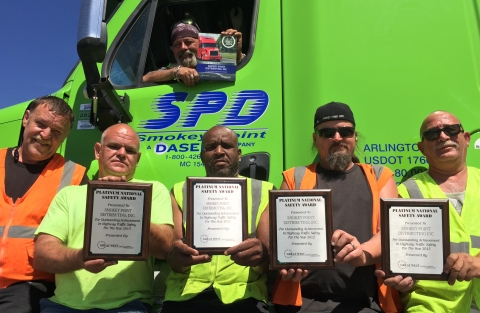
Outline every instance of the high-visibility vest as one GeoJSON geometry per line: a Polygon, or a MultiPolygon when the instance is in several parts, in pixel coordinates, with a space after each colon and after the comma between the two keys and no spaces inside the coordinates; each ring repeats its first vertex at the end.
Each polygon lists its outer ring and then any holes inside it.
{"type": "Polygon", "coordinates": [[[54,275],[36,270],[32,268],[34,253],[34,234],[46,213],[49,206],[57,191],[66,186],[80,184],[85,174],[85,167],[70,161],[66,161],[61,155],[56,154],[43,170],[35,182],[25,194],[14,202],[5,192],[5,161],[7,149],[1,149],[0,154],[0,191],[2,195],[0,202],[0,288],[5,288],[17,282],[39,280],[54,281],[54,275]]]}
{"type": "MultiPolygon", "coordinates": [[[[406,310],[418,312],[470,312],[471,303],[473,295],[477,304],[480,304],[480,279],[474,278],[470,281],[456,281],[452,287],[445,281],[420,280],[406,293],[402,293],[402,301],[406,310]]],[[[480,212],[478,206],[480,202],[480,170],[472,167],[467,167],[467,188],[460,216],[450,202],[449,207],[450,253],[466,253],[476,257],[480,252],[480,212]]],[[[439,198],[446,199],[447,197],[437,184],[426,171],[412,177],[399,186],[399,194],[404,198],[424,199],[439,198]]]]}
{"type": "MultiPolygon", "coordinates": [[[[166,282],[167,288],[165,297],[165,301],[184,301],[192,298],[210,286],[212,286],[220,300],[225,304],[229,304],[239,300],[251,298],[267,302],[266,274],[257,272],[254,267],[238,265],[229,256],[219,255],[213,255],[211,261],[207,263],[198,264],[191,266],[190,270],[184,273],[170,272],[166,282]]],[[[273,189],[273,184],[263,181],[247,178],[248,229],[249,237],[256,237],[257,225],[261,215],[268,204],[268,191],[273,189]]],[[[174,195],[178,205],[181,210],[184,217],[184,227],[188,228],[190,226],[185,224],[186,216],[185,212],[186,210],[186,184],[182,182],[174,185],[174,195]]]]}
{"type": "MultiPolygon", "coordinates": [[[[383,167],[372,167],[371,165],[356,163],[363,171],[372,192],[372,199],[373,203],[372,214],[372,234],[376,234],[380,228],[380,205],[379,192],[385,185],[391,176],[388,171],[383,171],[383,167]]],[[[317,177],[316,171],[317,163],[313,163],[306,167],[297,167],[289,169],[283,173],[284,179],[290,189],[304,189],[309,190],[315,188],[317,177]]],[[[283,305],[287,305],[302,306],[302,300],[300,282],[284,281],[279,277],[275,284],[273,295],[273,303],[283,305]]],[[[393,288],[385,286],[382,279],[378,277],[377,281],[379,286],[378,293],[380,306],[384,312],[390,313],[401,312],[402,308],[398,292],[393,288]]],[[[380,263],[376,263],[376,268],[380,268],[380,263]]]]}

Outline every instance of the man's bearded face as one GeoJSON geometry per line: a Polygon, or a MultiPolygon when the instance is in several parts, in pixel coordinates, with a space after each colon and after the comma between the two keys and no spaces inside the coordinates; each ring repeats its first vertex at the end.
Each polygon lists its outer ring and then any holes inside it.
{"type": "Polygon", "coordinates": [[[189,50],[182,51],[179,53],[177,58],[176,59],[178,64],[183,65],[181,66],[192,68],[196,68],[197,64],[197,62],[196,53],[188,49],[189,50]]]}

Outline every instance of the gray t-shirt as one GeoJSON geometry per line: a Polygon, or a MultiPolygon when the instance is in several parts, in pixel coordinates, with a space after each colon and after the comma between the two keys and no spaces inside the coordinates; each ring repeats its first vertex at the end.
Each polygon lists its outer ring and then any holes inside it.
{"type": "MultiPolygon", "coordinates": [[[[301,281],[303,302],[302,309],[298,312],[381,312],[378,302],[377,291],[378,287],[374,271],[374,265],[356,268],[349,265],[335,263],[335,270],[318,270],[310,271],[309,275],[301,281]]],[[[324,169],[318,164],[317,169],[317,189],[332,189],[333,217],[333,231],[340,229],[345,231],[354,236],[362,243],[369,240],[372,236],[372,219],[373,203],[371,190],[362,169],[356,165],[346,172],[330,171],[324,169]]]]}

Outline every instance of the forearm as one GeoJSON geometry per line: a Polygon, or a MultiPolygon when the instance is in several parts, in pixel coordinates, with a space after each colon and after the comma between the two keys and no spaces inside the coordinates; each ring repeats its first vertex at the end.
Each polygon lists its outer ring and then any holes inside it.
{"type": "Polygon", "coordinates": [[[150,227],[149,246],[150,254],[160,259],[165,259],[169,250],[172,248],[173,236],[173,230],[172,226],[168,225],[158,224],[154,224],[152,223],[150,227]]]}
{"type": "Polygon", "coordinates": [[[176,68],[170,68],[172,69],[159,70],[150,72],[144,75],[142,79],[143,82],[160,82],[171,81],[175,79],[175,74],[176,68]]]}
{"type": "Polygon", "coordinates": [[[66,247],[58,238],[44,234],[40,234],[35,243],[34,268],[45,272],[57,274],[71,272],[82,268],[83,262],[82,249],[74,249],[66,247]]]}

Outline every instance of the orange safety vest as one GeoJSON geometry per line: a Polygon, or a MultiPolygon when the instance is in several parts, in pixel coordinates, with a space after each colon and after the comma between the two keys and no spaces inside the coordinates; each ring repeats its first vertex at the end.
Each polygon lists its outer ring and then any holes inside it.
{"type": "MultiPolygon", "coordinates": [[[[366,164],[356,163],[363,171],[366,177],[372,192],[373,207],[372,216],[372,233],[377,234],[380,224],[380,205],[379,192],[391,177],[384,171],[377,177],[372,166],[366,164]]],[[[273,303],[281,305],[285,305],[302,306],[302,300],[300,282],[285,281],[278,277],[273,290],[273,303]]],[[[393,288],[385,286],[382,279],[378,278],[377,280],[379,287],[378,295],[381,308],[384,312],[391,313],[402,312],[402,307],[399,295],[397,290],[393,288]]],[[[317,163],[313,163],[306,167],[305,173],[300,184],[300,189],[315,189],[317,176],[316,171],[317,163]]],[[[284,179],[290,190],[296,189],[295,177],[294,173],[295,167],[283,172],[284,179]]],[[[376,268],[380,268],[380,263],[376,263],[376,268]]]]}
{"type": "Polygon", "coordinates": [[[5,288],[17,282],[39,280],[54,281],[54,274],[33,270],[34,234],[46,213],[51,201],[60,189],[69,185],[79,185],[85,174],[85,168],[71,161],[67,161],[57,153],[47,165],[34,183],[22,198],[18,198],[15,202],[5,194],[5,161],[7,149],[0,149],[0,191],[2,195],[0,203],[0,288],[5,288]]]}

